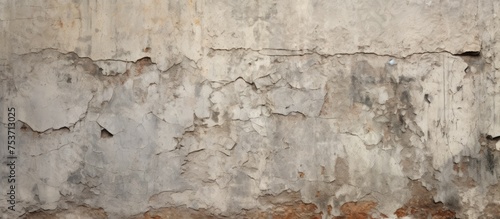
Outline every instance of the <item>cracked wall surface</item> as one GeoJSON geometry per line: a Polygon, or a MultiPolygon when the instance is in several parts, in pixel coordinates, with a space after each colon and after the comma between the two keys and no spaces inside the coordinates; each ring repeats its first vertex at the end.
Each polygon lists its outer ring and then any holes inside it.
{"type": "MultiPolygon", "coordinates": [[[[2,128],[0,142],[7,142],[7,107],[16,107],[17,170],[16,211],[8,209],[6,194],[0,196],[1,218],[383,218],[500,218],[500,111],[495,108],[500,92],[496,72],[500,66],[499,2],[492,0],[423,1],[369,0],[343,1],[309,0],[235,1],[231,0],[145,1],[26,1],[0,0],[0,99],[2,128]]],[[[8,166],[0,168],[2,192],[8,188],[8,166]]],[[[3,145],[0,151],[4,164],[9,151],[3,145]]]]}

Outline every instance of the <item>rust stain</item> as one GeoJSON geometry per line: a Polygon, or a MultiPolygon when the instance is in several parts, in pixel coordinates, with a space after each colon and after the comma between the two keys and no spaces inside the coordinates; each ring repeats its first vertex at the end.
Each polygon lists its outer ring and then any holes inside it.
{"type": "Polygon", "coordinates": [[[395,215],[399,218],[410,216],[418,218],[422,217],[427,218],[430,216],[430,218],[435,219],[451,219],[455,218],[456,214],[450,210],[438,209],[433,208],[435,207],[429,206],[423,206],[421,207],[403,207],[397,210],[396,209],[395,215]]]}
{"type": "Polygon", "coordinates": [[[161,217],[159,216],[150,216],[150,213],[148,212],[147,211],[144,215],[144,219],[161,219],[161,217]]]}
{"type": "Polygon", "coordinates": [[[363,219],[372,218],[370,214],[371,214],[373,209],[377,206],[377,203],[370,201],[361,201],[359,202],[348,202],[343,204],[340,209],[346,219],[363,219]]]}
{"type": "Polygon", "coordinates": [[[409,215],[407,213],[407,209],[405,208],[400,208],[396,210],[394,214],[399,218],[409,215]]]}
{"type": "MultiPolygon", "coordinates": [[[[254,209],[245,211],[233,218],[246,218],[265,219],[269,218],[278,219],[322,219],[322,213],[315,212],[319,209],[313,204],[306,204],[302,202],[295,202],[293,203],[283,203],[276,206],[269,210],[264,210],[254,209]]],[[[205,209],[200,209],[196,210],[183,206],[181,207],[172,207],[157,209],[153,209],[143,214],[130,218],[133,219],[156,219],[179,218],[205,219],[226,218],[228,217],[213,214],[209,211],[205,209]]]]}
{"type": "Polygon", "coordinates": [[[187,218],[200,219],[205,218],[210,219],[217,218],[205,209],[203,209],[195,210],[190,208],[184,207],[166,207],[168,208],[153,209],[141,215],[130,218],[133,219],[156,219],[179,218],[187,218]]]}
{"type": "Polygon", "coordinates": [[[438,210],[438,211],[432,214],[431,213],[432,219],[454,219],[456,215],[455,213],[449,210],[438,210]]]}
{"type": "Polygon", "coordinates": [[[410,182],[409,187],[412,191],[412,198],[402,207],[398,209],[393,213],[400,218],[408,216],[415,218],[423,218],[442,219],[455,218],[456,213],[448,209],[446,209],[443,203],[435,203],[433,200],[433,193],[422,186],[420,182],[410,182]]]}
{"type": "Polygon", "coordinates": [[[496,218],[500,217],[500,204],[491,203],[487,205],[483,211],[486,218],[496,218]]]}

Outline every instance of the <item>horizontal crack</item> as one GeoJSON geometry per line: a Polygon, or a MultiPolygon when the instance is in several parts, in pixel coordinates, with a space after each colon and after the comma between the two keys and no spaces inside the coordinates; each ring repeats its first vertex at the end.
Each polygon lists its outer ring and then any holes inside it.
{"type": "Polygon", "coordinates": [[[226,52],[242,50],[245,51],[251,51],[256,52],[262,55],[271,56],[297,56],[314,55],[318,55],[323,57],[342,56],[367,55],[372,55],[403,59],[416,55],[431,54],[448,54],[454,56],[480,56],[481,52],[479,51],[468,51],[461,53],[453,53],[445,50],[441,51],[437,51],[417,52],[406,55],[400,56],[394,54],[390,54],[371,52],[351,52],[353,53],[345,52],[334,53],[330,54],[317,52],[316,49],[308,50],[310,49],[300,50],[296,50],[280,48],[268,48],[256,49],[250,48],[236,47],[234,48],[210,48],[211,51],[226,51],[226,52]]]}

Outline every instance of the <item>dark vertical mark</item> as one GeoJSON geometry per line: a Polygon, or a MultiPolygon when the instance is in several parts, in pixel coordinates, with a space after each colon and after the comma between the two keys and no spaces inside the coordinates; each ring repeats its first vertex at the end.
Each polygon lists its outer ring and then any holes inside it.
{"type": "Polygon", "coordinates": [[[429,103],[430,105],[431,101],[429,94],[425,94],[424,97],[425,101],[429,103]]]}
{"type": "Polygon", "coordinates": [[[485,153],[485,157],[487,162],[486,163],[487,170],[492,174],[494,174],[495,164],[494,154],[492,153],[490,148],[487,148],[486,152],[485,153]]]}

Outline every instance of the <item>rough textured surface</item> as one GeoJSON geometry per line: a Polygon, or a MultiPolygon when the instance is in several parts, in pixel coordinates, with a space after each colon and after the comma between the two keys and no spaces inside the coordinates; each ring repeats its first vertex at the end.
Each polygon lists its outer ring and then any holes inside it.
{"type": "MultiPolygon", "coordinates": [[[[0,99],[2,127],[7,128],[7,107],[16,107],[17,168],[16,212],[1,204],[2,218],[312,218],[500,218],[500,111],[496,109],[500,90],[496,72],[500,67],[499,2],[491,0],[451,1],[328,1],[324,0],[276,1],[191,0],[187,1],[16,1],[0,0],[0,99]]],[[[0,169],[2,191],[9,186],[6,179],[8,168],[0,169]]],[[[7,142],[6,130],[2,128],[0,142],[7,142]]],[[[0,153],[4,159],[8,151],[2,148],[0,153]]],[[[2,195],[0,201],[7,204],[7,197],[2,195]]]]}

